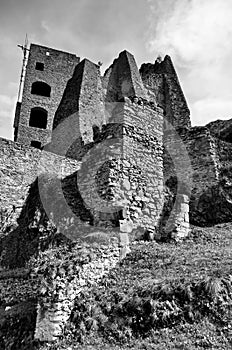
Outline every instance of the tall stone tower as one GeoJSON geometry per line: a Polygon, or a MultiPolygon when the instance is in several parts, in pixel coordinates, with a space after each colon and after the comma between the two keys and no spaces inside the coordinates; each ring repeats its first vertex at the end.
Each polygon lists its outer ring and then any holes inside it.
{"type": "Polygon", "coordinates": [[[38,45],[31,44],[26,69],[22,96],[22,100],[17,102],[14,124],[14,140],[23,144],[41,148],[51,140],[51,135],[54,115],[62,97],[67,82],[72,76],[75,66],[79,63],[80,59],[76,55],[61,51],[38,45]]]}

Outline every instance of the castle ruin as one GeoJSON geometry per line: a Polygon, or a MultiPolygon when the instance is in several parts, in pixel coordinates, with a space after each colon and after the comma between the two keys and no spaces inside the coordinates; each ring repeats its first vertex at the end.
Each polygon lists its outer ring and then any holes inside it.
{"type": "MultiPolygon", "coordinates": [[[[143,64],[138,70],[134,57],[128,51],[123,51],[101,77],[99,65],[68,53],[37,45],[31,44],[26,67],[21,101],[17,102],[14,125],[14,141],[1,139],[1,209],[10,209],[13,205],[16,209],[15,220],[19,220],[31,199],[32,188],[36,181],[40,198],[45,206],[46,216],[51,214],[57,226],[67,218],[73,222],[73,231],[83,227],[121,227],[121,231],[129,233],[137,229],[149,231],[152,237],[170,236],[183,237],[187,235],[189,230],[189,223],[204,225],[230,219],[231,210],[227,195],[221,184],[221,170],[230,157],[230,144],[227,140],[215,138],[210,127],[191,127],[190,112],[171,59],[168,55],[163,60],[157,59],[154,64],[143,64]],[[218,200],[213,194],[218,191],[222,208],[226,206],[226,214],[221,210],[219,214],[214,215],[218,200]],[[209,197],[213,197],[210,204],[214,213],[210,212],[205,204],[209,197]],[[56,193],[48,200],[48,192],[56,193]],[[227,149],[224,153],[218,152],[219,148],[227,149]]],[[[68,235],[73,237],[75,233],[69,228],[68,235]]]]}
{"type": "MultiPolygon", "coordinates": [[[[163,60],[157,59],[154,64],[142,64],[140,71],[132,54],[126,51],[121,52],[102,77],[99,65],[71,54],[38,45],[31,44],[25,74],[22,97],[17,103],[14,124],[14,141],[0,139],[0,201],[0,208],[11,213],[11,230],[2,241],[0,249],[1,264],[8,267],[23,266],[46,242],[49,224],[59,233],[72,240],[90,239],[97,232],[103,233],[111,239],[119,238],[122,246],[128,246],[128,239],[182,239],[189,234],[191,224],[204,226],[232,220],[230,168],[232,156],[232,133],[231,122],[211,123],[204,127],[191,127],[190,112],[171,59],[168,55],[163,60]]],[[[36,330],[38,338],[42,339],[43,323],[39,315],[36,330]]]]}

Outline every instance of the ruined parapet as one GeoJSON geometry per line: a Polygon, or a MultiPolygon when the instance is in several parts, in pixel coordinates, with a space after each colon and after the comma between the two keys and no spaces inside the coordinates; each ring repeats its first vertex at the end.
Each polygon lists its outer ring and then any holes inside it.
{"type": "Polygon", "coordinates": [[[126,51],[121,52],[118,58],[117,58],[106,72],[103,81],[104,86],[106,95],[106,102],[115,102],[120,101],[121,98],[135,96],[143,98],[147,98],[146,92],[143,86],[143,82],[139,73],[137,65],[135,61],[134,56],[125,50],[126,51]]]}
{"type": "Polygon", "coordinates": [[[140,69],[140,73],[144,84],[148,90],[155,95],[158,104],[163,108],[165,113],[164,124],[164,129],[168,128],[169,124],[174,126],[174,128],[186,127],[187,128],[191,127],[190,112],[184,95],[179,82],[175,69],[171,60],[170,56],[165,56],[164,61],[156,60],[155,64],[147,63],[149,64],[143,64],[140,69]]]}
{"type": "Polygon", "coordinates": [[[103,99],[103,91],[100,76],[99,66],[86,59],[85,59],[77,65],[72,78],[69,81],[66,87],[63,97],[54,117],[51,151],[58,153],[65,149],[67,151],[76,141],[76,145],[68,155],[75,158],[75,147],[80,148],[84,145],[93,142],[94,136],[94,128],[100,129],[105,122],[105,115],[103,99]]]}

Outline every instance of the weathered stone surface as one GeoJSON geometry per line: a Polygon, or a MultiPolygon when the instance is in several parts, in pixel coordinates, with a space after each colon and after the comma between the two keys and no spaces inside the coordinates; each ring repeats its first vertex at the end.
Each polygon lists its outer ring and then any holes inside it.
{"type": "MultiPolygon", "coordinates": [[[[51,295],[45,303],[44,299],[43,285],[38,293],[39,300],[38,300],[36,325],[35,330],[35,338],[41,341],[52,341],[57,340],[59,336],[61,336],[66,323],[71,314],[75,298],[90,285],[96,285],[98,281],[112,269],[116,266],[123,254],[122,250],[128,248],[124,246],[121,250],[118,244],[105,245],[94,246],[88,246],[89,254],[94,253],[94,259],[89,262],[85,262],[81,268],[79,268],[78,273],[70,275],[68,268],[65,273],[61,280],[59,274],[53,278],[56,279],[56,291],[61,287],[63,293],[57,294],[55,297],[55,291],[51,290],[51,295]],[[59,299],[54,303],[53,298],[59,299]],[[63,288],[63,284],[65,285],[65,289],[63,288]]],[[[49,285],[45,280],[46,286],[49,285]]],[[[49,276],[47,278],[49,281],[49,276]]],[[[47,292],[49,295],[49,290],[47,292]]]]}
{"type": "Polygon", "coordinates": [[[28,196],[31,184],[42,174],[47,174],[54,175],[60,179],[61,179],[77,171],[80,167],[80,163],[72,159],[62,157],[58,155],[40,150],[1,138],[0,141],[0,156],[1,160],[0,165],[0,208],[12,209],[13,205],[18,214],[22,209],[28,196]]]}
{"type": "Polygon", "coordinates": [[[172,125],[176,128],[183,127],[191,128],[190,112],[185,98],[178,79],[175,69],[171,60],[170,56],[166,55],[163,61],[156,60],[155,64],[143,64],[140,69],[141,76],[146,87],[154,97],[158,104],[163,108],[165,113],[164,124],[164,129],[169,129],[172,125]]]}
{"type": "MultiPolygon", "coordinates": [[[[232,153],[230,123],[220,123],[218,131],[214,123],[205,127],[191,127],[188,107],[170,57],[152,64],[142,65],[139,73],[133,56],[124,50],[101,79],[98,66],[86,59],[76,66],[74,74],[68,82],[54,119],[54,129],[51,143],[42,151],[5,140],[0,140],[0,173],[1,209],[11,211],[10,228],[5,230],[0,246],[1,262],[5,267],[24,266],[29,259],[40,251],[46,250],[55,232],[62,243],[64,239],[75,241],[104,242],[105,246],[93,250],[93,245],[89,244],[87,249],[94,257],[86,256],[77,272],[76,266],[52,271],[49,282],[56,281],[48,292],[46,285],[41,285],[37,314],[36,338],[43,340],[55,340],[61,335],[72,308],[75,297],[88,286],[93,285],[130,251],[129,244],[131,237],[138,238],[138,234],[149,240],[169,237],[178,240],[187,236],[189,232],[189,222],[200,225],[207,225],[232,219],[232,188],[231,167],[232,153]],[[16,226],[11,230],[11,224],[16,226]]],[[[33,135],[33,129],[28,129],[18,104],[16,125],[26,138],[21,141],[27,144],[33,135]]],[[[44,135],[41,129],[40,140],[44,142],[44,135]]]]}
{"type": "Polygon", "coordinates": [[[67,82],[71,77],[75,67],[79,62],[80,58],[73,54],[38,45],[32,44],[31,43],[29,56],[26,71],[22,99],[17,105],[14,124],[15,132],[15,141],[30,146],[31,141],[40,141],[42,146],[50,142],[53,126],[54,115],[60,102],[67,82]],[[48,112],[47,119],[47,125],[46,129],[29,126],[29,122],[31,109],[35,107],[39,107],[44,109],[48,112]],[[50,97],[41,96],[37,94],[31,94],[32,84],[38,81],[48,84],[51,88],[51,92],[50,97]],[[43,71],[36,69],[36,63],[40,62],[45,66],[43,71]]]}
{"type": "Polygon", "coordinates": [[[115,102],[120,101],[121,98],[126,97],[135,96],[143,98],[146,98],[147,96],[144,86],[135,61],[134,56],[125,50],[126,51],[121,52],[119,56],[113,63],[111,67],[106,71],[103,83],[105,87],[106,91],[106,102],[115,102]]]}
{"type": "Polygon", "coordinates": [[[84,59],[77,65],[72,78],[69,81],[64,92],[63,97],[54,117],[52,143],[50,151],[64,155],[67,155],[61,152],[66,150],[68,156],[75,158],[79,157],[75,154],[79,152],[74,148],[81,148],[85,144],[92,142],[94,138],[94,131],[100,129],[105,122],[105,113],[103,101],[103,91],[100,76],[99,67],[91,61],[84,59]],[[73,143],[78,141],[78,144],[73,143]]]}

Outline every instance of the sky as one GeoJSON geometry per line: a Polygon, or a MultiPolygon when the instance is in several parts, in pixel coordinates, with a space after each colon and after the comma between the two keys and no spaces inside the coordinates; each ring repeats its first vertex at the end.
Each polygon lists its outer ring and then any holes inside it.
{"type": "Polygon", "coordinates": [[[16,45],[24,43],[26,32],[30,42],[74,53],[82,59],[86,57],[94,62],[103,61],[102,74],[124,48],[134,55],[139,67],[144,62],[154,63],[157,57],[169,54],[172,58],[175,67],[191,112],[192,125],[204,125],[209,122],[218,119],[232,119],[232,0],[65,0],[0,0],[0,137],[12,139],[14,112],[17,98],[22,62],[22,51],[16,45]]]}

